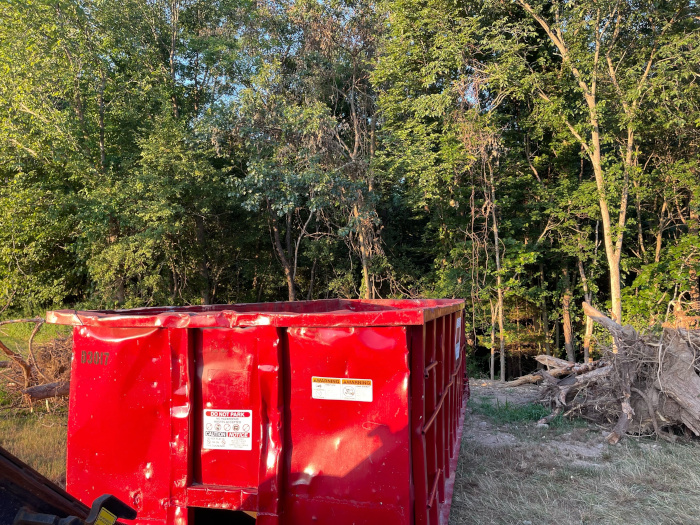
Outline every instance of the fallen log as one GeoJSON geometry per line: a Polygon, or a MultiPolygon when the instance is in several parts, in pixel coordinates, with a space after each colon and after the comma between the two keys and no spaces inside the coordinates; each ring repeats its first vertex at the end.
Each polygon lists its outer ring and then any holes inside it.
{"type": "Polygon", "coordinates": [[[549,368],[566,368],[576,364],[573,362],[558,358],[548,355],[539,355],[534,358],[540,363],[543,364],[549,368]]]}
{"type": "Polygon", "coordinates": [[[543,377],[540,373],[536,373],[532,374],[529,374],[501,384],[495,386],[513,387],[520,386],[526,384],[536,384],[542,381],[543,377]]]}
{"type": "MultiPolygon", "coordinates": [[[[602,360],[595,361],[591,363],[583,364],[576,364],[549,356],[537,356],[535,359],[541,362],[539,358],[544,357],[550,362],[554,362],[549,360],[554,359],[563,363],[567,363],[565,367],[548,370],[546,373],[556,378],[567,376],[576,376],[587,373],[605,366],[607,363],[602,360]]],[[[513,387],[528,384],[537,384],[542,381],[544,369],[535,372],[501,384],[501,386],[508,387],[513,387]]]]}
{"type": "Polygon", "coordinates": [[[56,382],[39,385],[27,388],[21,391],[22,393],[28,396],[34,401],[57,397],[64,397],[69,395],[69,387],[70,383],[67,381],[59,381],[61,382],[56,382]]]}

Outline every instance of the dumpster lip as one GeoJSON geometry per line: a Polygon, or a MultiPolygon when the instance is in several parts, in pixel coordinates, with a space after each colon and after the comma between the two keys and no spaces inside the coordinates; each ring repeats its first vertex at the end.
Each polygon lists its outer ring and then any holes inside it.
{"type": "Polygon", "coordinates": [[[226,305],[211,305],[176,307],[153,307],[119,310],[59,310],[46,312],[46,321],[53,324],[121,328],[227,328],[253,326],[296,327],[334,327],[422,325],[436,318],[465,309],[464,299],[380,299],[376,300],[362,299],[324,299],[311,301],[255,303],[241,303],[226,305]]]}

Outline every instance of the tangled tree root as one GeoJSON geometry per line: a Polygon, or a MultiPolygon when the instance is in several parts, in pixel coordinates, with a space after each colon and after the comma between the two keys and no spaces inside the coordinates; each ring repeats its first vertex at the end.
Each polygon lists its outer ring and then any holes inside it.
{"type": "Polygon", "coordinates": [[[529,383],[543,383],[541,399],[553,408],[552,414],[540,421],[545,423],[561,414],[565,416],[576,415],[612,429],[606,440],[614,445],[626,434],[655,435],[672,442],[681,434],[700,436],[700,331],[666,327],[661,335],[640,335],[630,326],[621,326],[585,302],[583,311],[592,319],[606,328],[613,335],[614,347],[606,350],[605,358],[593,363],[577,364],[540,355],[538,360],[552,368],[548,371],[542,370],[506,384],[512,386],[529,383]]]}

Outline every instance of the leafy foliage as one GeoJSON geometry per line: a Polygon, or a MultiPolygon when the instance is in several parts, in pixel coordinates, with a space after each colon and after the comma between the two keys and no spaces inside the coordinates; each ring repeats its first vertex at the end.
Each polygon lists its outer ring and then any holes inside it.
{"type": "Polygon", "coordinates": [[[488,348],[499,347],[489,334],[502,313],[505,352],[517,353],[563,347],[558,332],[579,342],[588,336],[578,304],[582,298],[616,309],[615,272],[619,274],[624,320],[641,326],[671,319],[678,306],[699,307],[700,175],[699,19],[695,2],[582,1],[578,3],[421,0],[297,0],[289,2],[127,0],[119,3],[65,0],[11,1],[0,6],[0,297],[7,313],[61,306],[114,307],[313,298],[428,296],[467,297],[471,336],[488,348]]]}

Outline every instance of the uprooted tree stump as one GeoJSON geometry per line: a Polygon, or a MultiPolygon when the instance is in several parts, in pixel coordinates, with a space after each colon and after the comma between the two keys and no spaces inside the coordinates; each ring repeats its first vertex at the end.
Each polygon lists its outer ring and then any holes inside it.
{"type": "Polygon", "coordinates": [[[540,355],[538,360],[551,367],[549,371],[542,370],[506,384],[512,386],[528,383],[543,383],[541,399],[553,408],[552,414],[540,422],[547,422],[560,414],[568,416],[576,415],[612,429],[606,440],[614,445],[627,433],[639,435],[656,435],[668,441],[675,441],[679,434],[700,436],[700,331],[666,327],[660,335],[641,335],[629,326],[621,326],[585,302],[583,311],[594,321],[606,328],[614,338],[614,349],[605,349],[606,356],[598,362],[581,365],[540,355]]]}

